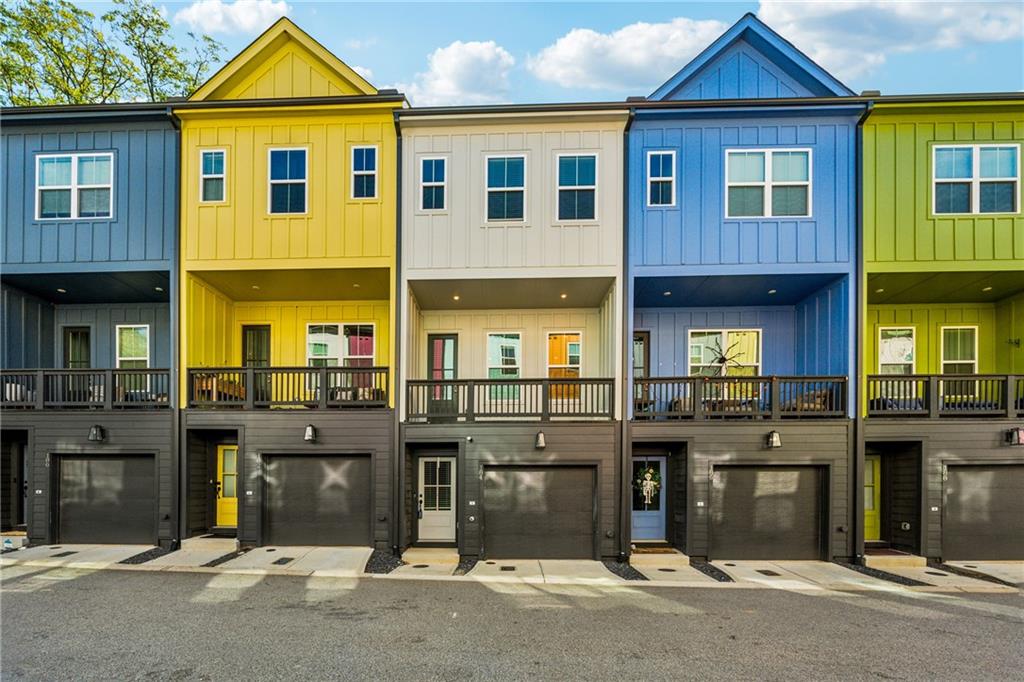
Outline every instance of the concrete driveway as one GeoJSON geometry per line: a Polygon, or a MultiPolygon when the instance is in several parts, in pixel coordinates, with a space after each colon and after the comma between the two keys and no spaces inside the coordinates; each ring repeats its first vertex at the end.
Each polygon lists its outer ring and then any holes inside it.
{"type": "Polygon", "coordinates": [[[329,577],[363,577],[366,564],[372,553],[372,549],[368,547],[321,547],[299,546],[267,546],[256,548],[222,564],[213,570],[226,573],[270,574],[329,577]]]}
{"type": "Polygon", "coordinates": [[[44,545],[23,549],[0,556],[0,566],[26,565],[52,567],[63,567],[89,569],[120,568],[137,568],[143,565],[133,566],[118,564],[123,560],[155,548],[150,545],[125,545],[80,544],[76,545],[44,545]]]}
{"type": "Polygon", "coordinates": [[[715,560],[712,564],[732,577],[738,584],[794,590],[886,590],[899,589],[894,583],[871,577],[829,562],[817,561],[715,560]]]}
{"type": "Polygon", "coordinates": [[[1024,589],[1024,561],[955,561],[946,563],[952,566],[987,575],[1018,586],[1024,589]]]}
{"type": "Polygon", "coordinates": [[[625,583],[622,579],[611,573],[600,561],[584,560],[548,560],[517,559],[513,560],[488,560],[478,562],[466,577],[481,582],[539,583],[550,584],[593,585],[608,585],[625,583]]]}

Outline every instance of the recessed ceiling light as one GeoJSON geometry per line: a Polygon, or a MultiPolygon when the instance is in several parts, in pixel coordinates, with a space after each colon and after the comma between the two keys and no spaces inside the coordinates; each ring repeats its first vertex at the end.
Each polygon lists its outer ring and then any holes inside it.
{"type": "Polygon", "coordinates": [[[885,291],[884,288],[877,288],[876,290],[875,288],[875,293],[882,293],[885,291]]]}
{"type": "Polygon", "coordinates": [[[664,291],[663,294],[663,296],[671,296],[673,292],[669,291],[664,291]]]}
{"type": "Polygon", "coordinates": [[[67,293],[67,290],[63,288],[57,288],[56,292],[63,294],[67,293]]]}
{"type": "Polygon", "coordinates": [[[991,286],[987,286],[982,289],[982,292],[988,292],[992,291],[993,287],[991,286]]]}
{"type": "Polygon", "coordinates": [[[163,292],[164,290],[164,288],[159,286],[157,286],[153,288],[157,292],[163,292]]]}
{"type": "Polygon", "coordinates": [[[358,283],[354,283],[353,286],[353,288],[361,288],[361,285],[358,283]]]}
{"type": "Polygon", "coordinates": [[[456,294],[452,297],[454,301],[459,301],[460,299],[460,295],[456,294]]]}
{"type": "Polygon", "coordinates": [[[250,287],[254,290],[259,290],[260,288],[260,286],[255,284],[250,287]]]}
{"type": "Polygon", "coordinates": [[[566,293],[562,293],[561,295],[560,293],[560,298],[564,300],[565,299],[567,298],[567,294],[566,293]]]}
{"type": "Polygon", "coordinates": [[[773,295],[777,293],[777,290],[775,289],[771,289],[766,292],[770,295],[773,295]]]}

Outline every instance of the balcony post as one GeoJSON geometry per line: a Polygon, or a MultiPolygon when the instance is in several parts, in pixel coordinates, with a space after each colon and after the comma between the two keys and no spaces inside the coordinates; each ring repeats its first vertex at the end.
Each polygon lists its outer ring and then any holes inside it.
{"type": "Polygon", "coordinates": [[[779,380],[777,376],[772,376],[770,379],[770,418],[773,420],[779,420],[781,412],[780,407],[780,393],[781,395],[779,380]]]}
{"type": "Polygon", "coordinates": [[[45,405],[45,388],[46,388],[44,371],[40,369],[36,371],[35,380],[36,384],[35,397],[35,407],[38,409],[44,409],[45,405]]]}
{"type": "Polygon", "coordinates": [[[705,387],[707,384],[707,377],[700,377],[692,383],[692,389],[693,411],[695,420],[700,420],[704,419],[704,409],[705,387]]]}
{"type": "Polygon", "coordinates": [[[547,421],[550,419],[550,392],[549,394],[550,383],[550,379],[542,379],[541,387],[542,391],[541,402],[541,421],[547,421]]]}
{"type": "Polygon", "coordinates": [[[616,383],[614,379],[607,383],[608,389],[608,402],[606,409],[609,419],[614,419],[615,413],[615,387],[616,383]]]}
{"type": "MultiPolygon", "coordinates": [[[[466,385],[466,408],[465,413],[467,422],[471,422],[475,421],[475,381],[469,380],[466,385]]],[[[458,384],[453,384],[452,388],[455,399],[456,413],[456,420],[458,415],[458,384]]]]}
{"type": "Polygon", "coordinates": [[[103,404],[103,409],[108,410],[112,409],[113,403],[114,383],[113,372],[110,368],[104,371],[104,384],[102,388],[103,404]]]}
{"type": "Polygon", "coordinates": [[[245,373],[244,386],[243,388],[245,397],[244,404],[245,409],[254,409],[254,393],[256,385],[255,378],[255,368],[250,366],[245,368],[245,373]]]}
{"type": "Polygon", "coordinates": [[[1004,394],[1004,402],[1005,416],[1008,418],[1016,418],[1016,395],[1017,377],[1014,375],[1008,375],[1005,377],[1004,394]]]}
{"type": "Polygon", "coordinates": [[[328,383],[327,366],[318,367],[318,405],[319,409],[326,409],[328,405],[328,383]]]}
{"type": "Polygon", "coordinates": [[[186,370],[187,382],[187,407],[194,407],[196,399],[194,381],[194,374],[191,368],[186,370]]]}
{"type": "Polygon", "coordinates": [[[937,375],[929,375],[928,380],[928,391],[927,402],[928,414],[930,418],[938,418],[940,401],[939,390],[939,379],[937,375]]]}

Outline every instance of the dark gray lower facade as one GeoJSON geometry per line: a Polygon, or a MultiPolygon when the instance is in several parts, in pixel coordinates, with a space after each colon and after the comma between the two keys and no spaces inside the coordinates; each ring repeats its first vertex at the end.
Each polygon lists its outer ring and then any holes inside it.
{"type": "Polygon", "coordinates": [[[79,543],[157,544],[171,548],[178,538],[177,511],[176,462],[173,440],[172,410],[50,410],[37,412],[6,410],[3,414],[4,495],[14,491],[14,480],[20,480],[22,499],[13,498],[5,509],[5,526],[26,526],[30,544],[79,543]],[[98,427],[103,440],[88,440],[92,427],[98,427]]]}
{"type": "Polygon", "coordinates": [[[695,559],[848,559],[854,555],[854,506],[851,501],[854,453],[854,422],[850,420],[710,420],[702,421],[630,422],[623,464],[624,496],[628,503],[623,505],[624,551],[630,552],[641,542],[667,543],[695,559]],[[653,495],[644,497],[643,472],[657,469],[658,487],[653,495]],[[769,447],[769,433],[778,433],[778,447],[769,447]]]}
{"type": "Polygon", "coordinates": [[[620,484],[618,467],[622,426],[613,422],[522,422],[506,423],[403,424],[401,428],[400,460],[401,519],[399,544],[403,548],[414,546],[456,546],[461,556],[481,558],[607,558],[617,556],[620,550],[618,509],[620,484]]]}
{"type": "MultiPolygon", "coordinates": [[[[878,542],[894,549],[938,560],[1024,560],[1024,447],[1006,444],[1006,432],[1013,428],[1024,427],[1024,421],[1008,419],[874,419],[863,420],[863,457],[878,459],[881,479],[881,504],[878,542]]],[[[865,518],[862,499],[859,516],[865,518]]]]}
{"type": "Polygon", "coordinates": [[[215,532],[236,534],[242,547],[272,544],[297,545],[366,545],[381,549],[392,549],[392,506],[394,414],[391,410],[209,410],[191,409],[182,411],[182,489],[181,522],[185,537],[215,532]],[[237,514],[235,527],[226,528],[218,521],[217,448],[237,445],[237,514]],[[307,426],[312,426],[313,440],[306,440],[307,426]]]}

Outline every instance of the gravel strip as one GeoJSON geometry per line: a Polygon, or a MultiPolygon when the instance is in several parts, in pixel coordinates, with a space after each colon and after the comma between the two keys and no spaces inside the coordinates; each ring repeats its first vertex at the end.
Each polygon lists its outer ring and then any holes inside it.
{"type": "Polygon", "coordinates": [[[645,581],[650,580],[645,576],[627,562],[620,562],[616,560],[606,560],[602,562],[610,572],[623,579],[629,581],[645,581]]]}
{"type": "Polygon", "coordinates": [[[236,551],[224,555],[202,565],[202,567],[215,567],[227,562],[245,553],[245,551],[236,551]]]}
{"type": "Polygon", "coordinates": [[[144,563],[168,554],[171,550],[159,547],[157,547],[152,549],[127,558],[117,563],[120,564],[127,564],[131,565],[144,563]]]}
{"type": "Polygon", "coordinates": [[[930,584],[895,574],[861,565],[841,562],[834,562],[839,565],[854,571],[873,577],[906,586],[931,586],[930,584]]]}
{"type": "Polygon", "coordinates": [[[984,573],[965,568],[942,563],[933,562],[929,561],[927,565],[931,568],[962,576],[994,583],[999,585],[1013,587],[1019,587],[1019,585],[1014,584],[984,573]]]}
{"type": "Polygon", "coordinates": [[[476,558],[460,558],[459,564],[452,575],[459,576],[465,575],[468,573],[474,568],[478,561],[476,558]]]}
{"type": "Polygon", "coordinates": [[[370,574],[388,574],[406,563],[397,557],[390,552],[379,550],[374,550],[366,565],[364,572],[370,574]]]}
{"type": "Polygon", "coordinates": [[[694,568],[711,577],[719,582],[726,583],[735,582],[728,574],[708,562],[691,560],[690,565],[694,568]]]}

